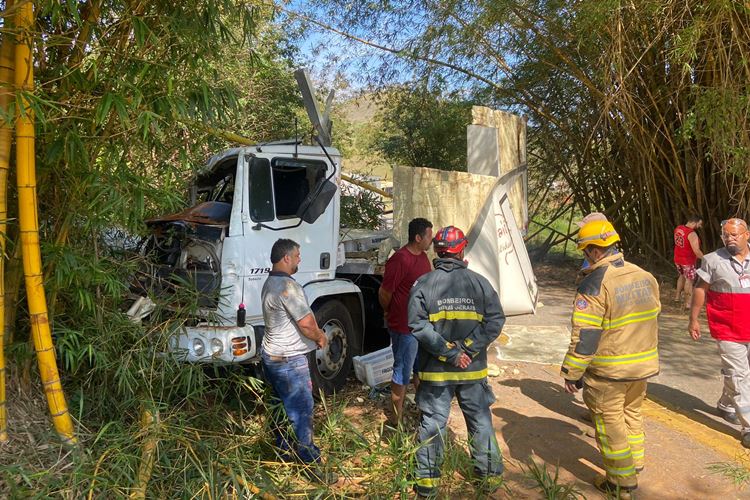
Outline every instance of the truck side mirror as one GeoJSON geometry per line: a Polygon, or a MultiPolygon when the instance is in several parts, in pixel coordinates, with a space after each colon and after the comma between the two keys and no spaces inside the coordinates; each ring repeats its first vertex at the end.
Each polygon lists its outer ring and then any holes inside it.
{"type": "Polygon", "coordinates": [[[306,223],[312,224],[323,214],[333,198],[337,190],[337,186],[332,182],[321,178],[316,185],[314,189],[307,195],[298,208],[296,215],[306,223]]]}

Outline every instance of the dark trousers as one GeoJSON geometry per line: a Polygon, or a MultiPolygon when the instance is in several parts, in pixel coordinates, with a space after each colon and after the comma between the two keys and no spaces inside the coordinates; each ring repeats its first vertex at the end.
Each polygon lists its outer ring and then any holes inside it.
{"type": "Polygon", "coordinates": [[[420,446],[416,453],[417,469],[416,474],[418,491],[429,495],[438,485],[443,455],[445,432],[453,397],[456,396],[465,419],[469,435],[469,442],[475,473],[478,477],[501,475],[503,471],[502,456],[497,443],[493,427],[490,406],[495,400],[491,390],[485,381],[468,384],[439,386],[421,383],[417,392],[416,402],[422,414],[419,432],[420,446]]]}
{"type": "Polygon", "coordinates": [[[266,354],[262,352],[262,364],[265,376],[273,391],[271,412],[272,426],[277,446],[287,454],[296,453],[300,460],[307,463],[320,461],[320,450],[313,444],[313,402],[312,385],[308,363],[305,355],[294,356],[281,361],[273,361],[266,354]],[[289,422],[293,430],[293,436],[287,430],[289,422]]]}

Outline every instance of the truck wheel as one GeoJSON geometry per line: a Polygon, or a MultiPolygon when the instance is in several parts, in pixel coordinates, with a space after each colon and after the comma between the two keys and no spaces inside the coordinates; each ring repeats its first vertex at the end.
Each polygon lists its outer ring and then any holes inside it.
{"type": "Polygon", "coordinates": [[[324,348],[313,351],[309,356],[309,360],[314,394],[318,394],[320,389],[326,394],[331,394],[344,386],[347,377],[351,370],[353,353],[353,340],[356,334],[351,315],[343,303],[337,300],[329,300],[313,308],[317,322],[328,338],[328,345],[324,348]]]}

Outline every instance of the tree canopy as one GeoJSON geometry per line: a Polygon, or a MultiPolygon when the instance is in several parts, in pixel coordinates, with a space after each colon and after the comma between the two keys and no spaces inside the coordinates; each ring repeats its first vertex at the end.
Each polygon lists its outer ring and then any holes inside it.
{"type": "Polygon", "coordinates": [[[671,1],[641,0],[630,2],[587,0],[572,3],[555,0],[400,0],[385,2],[348,2],[344,0],[324,0],[295,18],[339,36],[348,43],[370,46],[379,57],[380,67],[370,73],[382,83],[412,72],[422,75],[439,75],[453,86],[473,93],[481,104],[523,112],[529,116],[529,161],[539,189],[562,182],[574,201],[568,209],[605,211],[622,231],[629,251],[665,257],[671,251],[671,228],[693,211],[705,217],[712,246],[721,219],[747,213],[748,155],[750,144],[748,85],[750,38],[749,10],[744,3],[727,1],[671,1]]]}

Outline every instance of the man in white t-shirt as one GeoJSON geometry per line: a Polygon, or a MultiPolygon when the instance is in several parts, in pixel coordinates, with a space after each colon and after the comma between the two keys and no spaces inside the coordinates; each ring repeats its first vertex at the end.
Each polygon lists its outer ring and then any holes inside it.
{"type": "MultiPolygon", "coordinates": [[[[264,373],[273,390],[274,398],[280,400],[283,405],[284,413],[272,409],[273,427],[277,445],[282,451],[282,458],[290,459],[294,456],[309,466],[306,470],[310,479],[321,483],[332,484],[338,481],[337,475],[320,467],[321,462],[320,451],[313,442],[313,394],[307,355],[317,347],[323,348],[327,343],[327,335],[318,327],[315,317],[308,304],[302,288],[292,277],[301,261],[299,244],[289,239],[279,239],[274,244],[271,251],[272,270],[263,287],[261,296],[265,330],[261,348],[261,356],[264,373]],[[285,434],[286,419],[291,422],[295,436],[285,434]]],[[[280,410],[279,405],[274,404],[275,409],[280,410]]]]}

